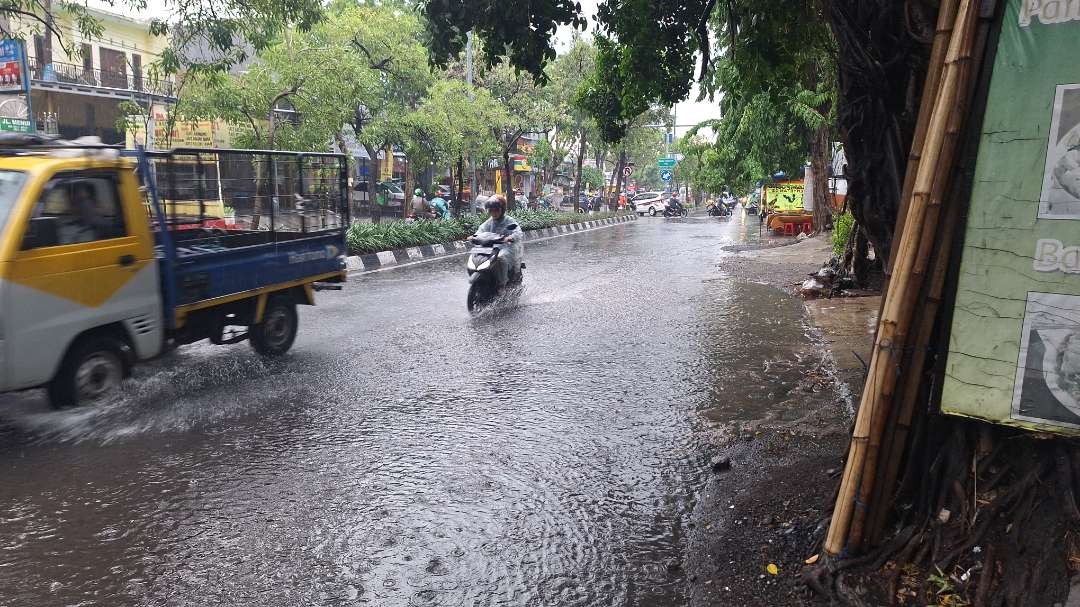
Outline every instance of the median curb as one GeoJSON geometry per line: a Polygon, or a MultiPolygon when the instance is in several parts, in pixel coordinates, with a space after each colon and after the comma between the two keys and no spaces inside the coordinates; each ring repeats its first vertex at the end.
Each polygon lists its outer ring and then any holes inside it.
{"type": "MultiPolygon", "coordinates": [[[[461,240],[446,243],[421,246],[382,252],[350,256],[346,257],[347,271],[352,272],[362,272],[409,264],[425,260],[462,254],[467,251],[468,245],[461,240]]],[[[608,227],[638,219],[637,215],[631,214],[611,218],[589,221],[523,232],[525,242],[535,241],[608,227]]]]}

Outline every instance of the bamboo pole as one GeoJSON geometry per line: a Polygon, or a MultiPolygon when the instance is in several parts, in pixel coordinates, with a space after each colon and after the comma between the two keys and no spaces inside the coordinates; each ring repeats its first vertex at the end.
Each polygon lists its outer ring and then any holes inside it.
{"type": "MultiPolygon", "coordinates": [[[[959,0],[943,0],[939,10],[927,73],[920,104],[920,108],[907,165],[896,225],[896,234],[902,234],[906,223],[906,215],[930,121],[933,105],[940,91],[941,77],[954,26],[959,0]]],[[[889,259],[885,272],[883,291],[887,293],[900,238],[893,238],[889,259]]],[[[886,469],[894,471],[899,464],[900,454],[892,447],[885,461],[886,469]]],[[[871,508],[872,528],[877,528],[886,508],[871,508]]],[[[887,425],[885,444],[892,444],[895,422],[887,425]]],[[[876,484],[877,489],[890,485],[895,479],[895,474],[887,475],[885,482],[876,484]]],[[[880,491],[872,493],[874,504],[881,504],[880,491]]],[[[884,310],[884,297],[878,311],[880,317],[884,310]]],[[[897,416],[890,416],[890,422],[894,422],[897,416]]],[[[909,365],[909,369],[922,368],[909,365]]]]}
{"type": "MultiPolygon", "coordinates": [[[[918,303],[920,314],[909,355],[903,367],[909,371],[904,378],[894,415],[891,416],[882,443],[886,456],[879,468],[880,479],[875,485],[870,502],[879,506],[870,510],[866,528],[863,533],[865,544],[876,545],[881,539],[889,510],[885,505],[893,502],[899,489],[895,487],[916,406],[929,395],[924,388],[926,364],[931,355],[929,348],[933,338],[944,293],[947,276],[952,263],[952,251],[957,240],[964,200],[971,194],[968,180],[959,183],[953,180],[949,187],[948,199],[955,202],[945,208],[937,246],[933,253],[933,264],[928,283],[918,303]]],[[[985,100],[975,100],[976,91],[988,86],[989,74],[984,65],[988,60],[986,50],[998,0],[981,0],[980,22],[975,32],[967,86],[964,121],[973,116],[981,116],[985,108],[985,100]]],[[[978,134],[971,132],[976,123],[968,125],[958,124],[967,134],[959,156],[972,162],[977,148],[978,134]]]]}
{"type": "Polygon", "coordinates": [[[879,417],[888,417],[892,402],[899,358],[913,313],[911,290],[920,291],[924,277],[915,271],[926,266],[927,259],[919,259],[920,251],[927,251],[921,243],[925,240],[933,241],[936,229],[936,213],[927,214],[940,161],[947,145],[946,134],[961,88],[964,58],[971,50],[964,48],[963,42],[973,40],[969,33],[977,13],[973,8],[974,0],[961,0],[955,23],[955,32],[950,43],[943,70],[942,81],[927,129],[927,137],[914,183],[905,226],[895,260],[894,269],[895,280],[888,290],[879,324],[867,381],[856,420],[844,474],[825,545],[826,551],[832,555],[841,555],[850,540],[851,527],[857,504],[864,510],[866,496],[859,492],[865,481],[872,486],[875,470],[867,465],[867,456],[873,442],[874,462],[881,435],[872,433],[884,426],[879,417]]]}
{"type": "MultiPolygon", "coordinates": [[[[912,191],[919,166],[929,124],[932,109],[940,90],[941,76],[954,27],[959,0],[943,0],[939,10],[926,79],[920,104],[920,108],[908,161],[898,212],[895,235],[903,234],[906,223],[906,216],[912,191]]],[[[899,238],[894,236],[890,249],[889,263],[885,270],[885,279],[884,290],[887,291],[899,245],[899,238]]]]}

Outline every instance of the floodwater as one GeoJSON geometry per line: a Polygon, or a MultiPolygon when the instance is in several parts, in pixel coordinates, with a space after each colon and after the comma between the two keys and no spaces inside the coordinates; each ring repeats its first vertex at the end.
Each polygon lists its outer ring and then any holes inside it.
{"type": "Polygon", "coordinates": [[[708,469],[708,435],[718,428],[772,416],[807,364],[801,305],[772,288],[726,277],[715,268],[725,245],[754,242],[758,222],[738,216],[732,219],[652,219],[527,245],[526,291],[519,299],[472,319],[465,311],[464,258],[352,277],[344,292],[319,293],[319,307],[301,309],[301,333],[291,353],[281,361],[262,362],[245,347],[188,346],[141,368],[116,402],[94,409],[51,412],[38,391],[4,396],[0,405],[0,606],[98,605],[351,605],[450,606],[523,605],[678,605],[686,602],[690,586],[683,569],[690,512],[708,469]]]}

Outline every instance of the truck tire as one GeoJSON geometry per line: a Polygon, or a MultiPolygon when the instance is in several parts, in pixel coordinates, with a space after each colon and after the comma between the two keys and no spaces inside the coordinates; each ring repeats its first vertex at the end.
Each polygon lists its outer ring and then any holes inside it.
{"type": "Polygon", "coordinates": [[[298,329],[298,318],[295,305],[290,299],[283,296],[274,296],[268,300],[261,322],[249,327],[249,341],[254,350],[262,356],[279,356],[285,354],[291,347],[295,339],[298,329]]]}
{"type": "Polygon", "coordinates": [[[125,362],[125,345],[114,338],[106,336],[89,336],[77,340],[68,350],[57,373],[47,387],[49,399],[53,407],[59,409],[99,403],[116,390],[127,373],[125,362]]]}

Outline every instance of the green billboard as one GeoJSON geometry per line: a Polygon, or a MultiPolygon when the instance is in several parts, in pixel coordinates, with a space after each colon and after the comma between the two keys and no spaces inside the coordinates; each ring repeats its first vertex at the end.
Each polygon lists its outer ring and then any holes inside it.
{"type": "Polygon", "coordinates": [[[942,396],[942,411],[1010,425],[1080,435],[1080,61],[1080,2],[1060,0],[1008,0],[996,53],[981,132],[965,235],[942,396]]]}

